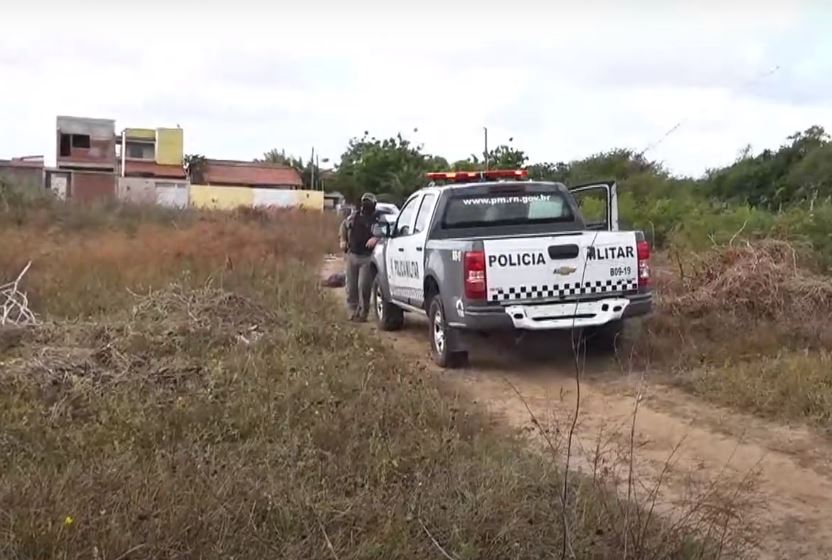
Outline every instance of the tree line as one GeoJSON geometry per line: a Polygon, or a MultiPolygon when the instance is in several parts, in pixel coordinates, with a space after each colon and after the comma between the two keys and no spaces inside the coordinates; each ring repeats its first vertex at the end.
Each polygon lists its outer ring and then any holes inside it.
{"type": "MultiPolygon", "coordinates": [[[[698,178],[676,176],[661,163],[631,149],[617,148],[572,161],[530,162],[526,153],[511,142],[461,160],[453,161],[428,152],[402,135],[380,139],[366,133],[350,140],[334,171],[325,183],[326,190],[337,190],[354,202],[365,191],[375,192],[380,199],[400,204],[407,196],[425,184],[425,172],[441,170],[484,170],[486,155],[491,168],[527,169],[531,179],[553,181],[573,185],[596,180],[613,179],[619,184],[619,207],[623,226],[643,230],[654,245],[697,249],[733,239],[773,236],[808,244],[832,271],[832,140],[822,127],[814,126],[790,135],[779,148],[752,153],[751,147],[744,148],[732,164],[709,170],[698,178]]],[[[289,161],[309,176],[311,167],[303,161],[289,161]]]]}
{"type": "MultiPolygon", "coordinates": [[[[399,203],[425,183],[425,172],[442,170],[483,170],[487,159],[490,168],[527,169],[531,179],[563,182],[567,185],[602,179],[617,179],[622,192],[637,198],[693,195],[715,201],[754,206],[777,212],[793,204],[822,202],[832,198],[832,142],[822,126],[814,126],[789,136],[777,150],[766,149],[754,155],[747,146],[734,163],[725,167],[710,169],[700,178],[676,177],[661,164],[631,149],[619,148],[567,162],[531,162],[524,151],[510,143],[497,146],[487,153],[473,154],[466,159],[454,161],[426,152],[421,144],[417,144],[399,134],[390,138],[376,138],[367,132],[350,140],[338,163],[323,183],[326,190],[337,190],[354,202],[365,191],[374,192],[384,200],[399,203]]],[[[322,171],[313,164],[275,149],[265,153],[261,161],[284,164],[298,169],[306,185],[310,185],[313,177],[322,178],[322,171]]]]}

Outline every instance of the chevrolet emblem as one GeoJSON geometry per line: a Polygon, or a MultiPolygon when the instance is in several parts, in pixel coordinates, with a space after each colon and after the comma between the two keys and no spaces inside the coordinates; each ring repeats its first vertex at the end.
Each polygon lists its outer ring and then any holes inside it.
{"type": "Polygon", "coordinates": [[[554,274],[562,275],[565,276],[574,273],[576,270],[576,268],[568,266],[563,266],[558,268],[554,269],[554,274]]]}

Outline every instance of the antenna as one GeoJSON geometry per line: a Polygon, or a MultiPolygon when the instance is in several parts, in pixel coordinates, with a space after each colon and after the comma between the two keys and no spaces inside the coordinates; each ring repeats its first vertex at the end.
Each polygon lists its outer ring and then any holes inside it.
{"type": "MultiPolygon", "coordinates": [[[[647,152],[653,149],[682,126],[688,120],[687,116],[678,122],[656,140],[648,145],[640,152],[636,155],[642,156],[647,152]]],[[[737,93],[751,86],[776,73],[781,69],[780,65],[776,65],[776,66],[746,82],[731,92],[733,94],[737,93]]]]}
{"type": "Polygon", "coordinates": [[[484,146],[485,166],[485,170],[489,170],[489,163],[488,140],[488,131],[487,127],[483,127],[484,133],[484,146]]]}

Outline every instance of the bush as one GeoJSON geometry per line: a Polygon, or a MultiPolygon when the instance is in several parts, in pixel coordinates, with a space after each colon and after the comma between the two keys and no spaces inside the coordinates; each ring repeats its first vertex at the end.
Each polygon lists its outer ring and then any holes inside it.
{"type": "Polygon", "coordinates": [[[57,204],[51,192],[36,185],[21,184],[0,176],[0,216],[7,220],[19,222],[34,210],[51,208],[57,204]]]}
{"type": "Polygon", "coordinates": [[[810,246],[815,252],[817,259],[827,270],[832,266],[832,201],[815,205],[810,209],[804,206],[794,206],[778,213],[746,205],[718,203],[689,193],[682,193],[676,197],[639,199],[625,192],[620,197],[619,209],[623,226],[642,230],[655,247],[683,251],[699,251],[727,243],[732,240],[751,240],[771,237],[810,246]]]}
{"type": "Polygon", "coordinates": [[[675,374],[671,379],[684,387],[721,404],[730,405],[762,415],[790,419],[800,419],[828,427],[832,413],[832,385],[828,378],[828,349],[832,344],[832,327],[828,319],[832,311],[832,279],[813,270],[815,254],[777,239],[714,247],[702,253],[678,253],[673,272],[663,269],[656,276],[658,305],[655,313],[645,321],[645,332],[635,343],[634,353],[644,367],[652,367],[675,374]]]}

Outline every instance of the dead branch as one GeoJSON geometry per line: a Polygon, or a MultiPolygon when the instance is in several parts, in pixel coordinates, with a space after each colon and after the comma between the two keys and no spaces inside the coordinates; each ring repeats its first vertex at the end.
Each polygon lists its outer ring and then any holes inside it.
{"type": "Polygon", "coordinates": [[[334,560],[340,560],[334,548],[320,519],[318,519],[318,525],[321,530],[325,540],[327,546],[334,560]]]}
{"type": "Polygon", "coordinates": [[[433,544],[446,559],[451,560],[459,560],[454,556],[453,556],[446,551],[438,542],[433,536],[428,529],[421,519],[418,520],[421,526],[433,544]]]}
{"type": "Polygon", "coordinates": [[[729,247],[734,245],[733,244],[734,240],[740,235],[747,225],[748,224],[748,220],[746,219],[740,229],[731,237],[729,242],[728,245],[729,247]]]}
{"type": "Polygon", "coordinates": [[[29,261],[14,281],[0,286],[0,299],[3,303],[0,307],[0,325],[24,326],[37,324],[37,319],[34,313],[29,309],[28,298],[25,292],[21,292],[19,288],[21,281],[33,263],[29,261]]]}

